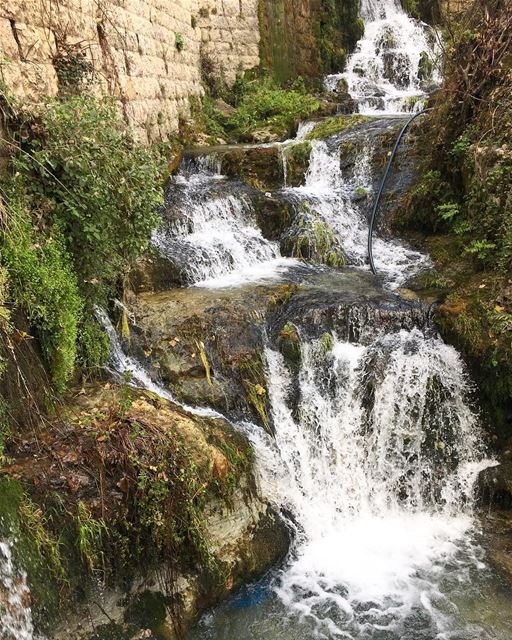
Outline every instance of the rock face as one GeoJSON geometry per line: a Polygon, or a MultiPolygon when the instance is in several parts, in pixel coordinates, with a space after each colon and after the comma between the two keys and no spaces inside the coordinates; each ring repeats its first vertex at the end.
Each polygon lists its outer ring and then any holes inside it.
{"type": "Polygon", "coordinates": [[[177,130],[179,118],[186,118],[190,112],[189,97],[203,94],[202,79],[207,71],[228,85],[233,83],[238,72],[259,65],[258,0],[170,0],[164,3],[157,0],[123,1],[68,0],[62,4],[47,0],[39,2],[20,0],[5,0],[0,7],[0,56],[3,81],[13,95],[27,102],[36,101],[64,90],[80,90],[82,84],[91,81],[100,89],[118,98],[125,117],[138,136],[151,141],[164,139],[177,130]]]}
{"type": "MultiPolygon", "coordinates": [[[[142,362],[153,378],[159,380],[179,401],[200,406],[211,406],[224,413],[257,423],[267,430],[272,430],[268,408],[268,392],[263,357],[266,337],[278,342],[281,331],[290,321],[315,337],[330,329],[342,336],[350,316],[365,318],[368,314],[377,315],[382,326],[402,328],[408,317],[412,324],[423,321],[425,310],[418,302],[405,302],[394,295],[381,294],[370,275],[347,271],[309,270],[303,273],[297,265],[297,277],[302,284],[249,285],[234,289],[178,289],[157,293],[148,292],[127,297],[132,324],[130,345],[124,347],[142,362]]],[[[331,250],[336,257],[335,247],[329,248],[328,239],[323,238],[327,259],[331,250]]]]}
{"type": "Polygon", "coordinates": [[[485,501],[499,507],[512,508],[512,441],[510,440],[504,447],[499,458],[499,465],[487,469],[480,475],[480,490],[485,501]]]}
{"type": "Polygon", "coordinates": [[[342,68],[347,54],[362,35],[363,25],[359,18],[359,0],[345,0],[335,3],[328,0],[259,0],[261,40],[260,48],[262,65],[283,82],[301,76],[311,78],[319,77],[323,74],[338,71],[342,68]]]}
{"type": "Polygon", "coordinates": [[[290,285],[275,285],[271,287],[259,286],[229,290],[179,289],[158,293],[145,293],[129,300],[132,319],[131,344],[132,353],[144,362],[154,377],[159,378],[178,400],[191,404],[213,407],[220,411],[268,426],[266,382],[262,358],[263,332],[267,315],[282,301],[287,300],[294,290],[290,285]]]}

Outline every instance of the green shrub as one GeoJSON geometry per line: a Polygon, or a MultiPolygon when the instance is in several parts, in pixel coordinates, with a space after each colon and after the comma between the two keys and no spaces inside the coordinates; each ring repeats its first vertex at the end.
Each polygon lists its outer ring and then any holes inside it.
{"type": "Polygon", "coordinates": [[[24,311],[31,325],[36,328],[42,349],[50,368],[51,375],[58,389],[62,390],[73,374],[77,349],[77,335],[83,304],[78,289],[77,280],[70,257],[66,251],[65,242],[61,228],[55,224],[51,229],[38,232],[33,225],[27,203],[19,189],[21,180],[12,180],[10,186],[12,191],[7,195],[9,203],[7,221],[2,234],[2,262],[9,275],[10,293],[17,306],[24,311]]]}
{"type": "Polygon", "coordinates": [[[176,33],[175,36],[175,46],[179,53],[180,52],[184,49],[185,45],[185,42],[183,37],[181,33],[176,33]]]}
{"type": "Polygon", "coordinates": [[[246,136],[253,130],[264,127],[279,135],[287,135],[300,120],[308,117],[320,108],[319,102],[304,89],[304,85],[300,81],[296,83],[289,89],[284,89],[278,86],[274,80],[268,77],[249,81],[240,80],[235,90],[238,94],[237,107],[235,112],[228,117],[227,128],[242,137],[246,136]]]}
{"type": "Polygon", "coordinates": [[[115,101],[108,99],[98,100],[90,96],[72,97],[62,102],[54,100],[46,103],[40,114],[40,131],[28,143],[26,153],[20,154],[14,162],[15,168],[22,176],[34,209],[48,211],[48,220],[61,229],[74,262],[81,289],[88,299],[96,300],[111,289],[117,279],[148,246],[151,232],[158,224],[158,207],[162,201],[162,191],[159,179],[159,159],[156,154],[132,139],[119,115],[115,101]]]}
{"type": "Polygon", "coordinates": [[[89,95],[62,100],[49,100],[25,127],[23,148],[12,159],[12,175],[5,179],[1,195],[7,207],[1,238],[1,264],[8,272],[10,302],[24,312],[34,333],[39,339],[54,382],[59,390],[63,390],[73,374],[77,361],[83,367],[95,367],[103,363],[108,354],[108,340],[93,318],[94,305],[103,304],[116,290],[130,266],[148,247],[152,230],[157,227],[162,194],[159,166],[164,164],[156,150],[151,150],[134,141],[123,122],[112,99],[97,100],[89,95]]]}
{"type": "Polygon", "coordinates": [[[243,141],[252,140],[255,132],[266,130],[272,136],[279,138],[288,137],[296,125],[319,109],[320,103],[306,91],[304,83],[300,78],[288,89],[282,88],[270,77],[246,73],[243,77],[239,77],[229,95],[224,97],[231,102],[233,108],[228,111],[222,111],[217,108],[213,99],[208,96],[204,98],[201,110],[196,115],[206,133],[216,139],[220,138],[235,141],[243,141]]]}

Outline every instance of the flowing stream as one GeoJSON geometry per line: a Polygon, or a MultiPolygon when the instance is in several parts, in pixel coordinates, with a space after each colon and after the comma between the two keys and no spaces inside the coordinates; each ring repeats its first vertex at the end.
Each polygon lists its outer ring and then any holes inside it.
{"type": "Polygon", "coordinates": [[[186,285],[217,286],[234,285],[253,280],[277,276],[287,265],[286,259],[281,258],[278,244],[265,239],[256,223],[253,205],[248,195],[243,193],[240,185],[234,185],[219,175],[214,156],[207,155],[184,167],[171,186],[168,206],[172,213],[172,218],[161,230],[154,234],[153,243],[163,255],[170,257],[174,261],[180,282],[186,285]]]}
{"type": "Polygon", "coordinates": [[[386,332],[378,316],[368,313],[351,315],[342,333],[312,339],[301,327],[301,366],[296,372],[271,345],[266,352],[275,439],[252,425],[243,425],[256,449],[261,490],[281,511],[295,535],[291,553],[281,570],[212,615],[205,616],[189,639],[262,639],[350,638],[354,640],[473,640],[487,638],[510,638],[511,619],[488,623],[479,607],[498,596],[485,560],[474,515],[474,484],[480,471],[493,464],[486,457],[478,416],[472,404],[472,386],[458,352],[443,342],[430,327],[427,314],[421,322],[405,313],[402,329],[386,332]]]}
{"type": "MultiPolygon", "coordinates": [[[[300,640],[346,638],[358,640],[511,640],[512,619],[489,614],[489,601],[498,602],[500,589],[487,564],[475,513],[474,486],[479,472],[493,463],[487,459],[472,385],[458,352],[438,338],[426,308],[415,314],[405,309],[392,328],[371,311],[349,313],[346,321],[318,336],[304,320],[294,320],[300,339],[300,365],[295,368],[284,360],[269,329],[265,353],[274,437],[252,424],[239,424],[254,444],[260,492],[281,512],[294,536],[291,550],[283,565],[230,602],[207,614],[190,634],[188,640],[300,640]]],[[[183,286],[224,287],[290,278],[299,261],[281,255],[279,243],[265,238],[258,226],[254,193],[242,184],[222,177],[219,156],[209,154],[186,161],[168,191],[166,223],[153,239],[154,246],[173,262],[177,282],[183,286]]],[[[344,73],[326,79],[332,89],[343,78],[362,113],[390,113],[413,109],[438,76],[435,64],[428,75],[423,69],[426,59],[435,61],[436,47],[431,30],[405,15],[398,0],[361,0],[366,30],[344,73]]],[[[348,170],[339,164],[344,135],[313,143],[305,184],[289,188],[285,169],[283,186],[274,196],[333,229],[351,267],[367,270],[367,210],[372,201],[375,178],[370,167],[376,139],[365,129],[360,136],[355,165],[348,170]]],[[[26,577],[13,564],[11,543],[0,542],[0,640],[34,640],[26,577]]],[[[397,240],[375,238],[376,264],[386,289],[396,289],[430,264],[429,258],[397,240]]],[[[110,336],[112,347],[111,370],[130,377],[132,384],[174,398],[155,382],[138,362],[124,353],[107,316],[99,310],[98,317],[110,336]]],[[[296,137],[301,141],[314,125],[305,122],[296,137]]],[[[218,415],[210,410],[186,408],[204,415],[218,415]]],[[[373,126],[385,129],[389,121],[381,118],[373,126]]],[[[286,144],[280,149],[286,169],[286,144]]]]}
{"type": "MultiPolygon", "coordinates": [[[[373,201],[373,179],[371,164],[371,157],[374,151],[374,143],[370,137],[363,139],[362,149],[356,152],[356,163],[349,176],[340,166],[341,144],[345,138],[341,137],[325,141],[313,141],[309,167],[304,186],[292,189],[286,189],[285,194],[294,201],[299,209],[306,207],[311,214],[329,225],[340,239],[349,265],[367,268],[367,252],[368,222],[365,214],[369,203],[373,201]]],[[[399,241],[375,237],[374,248],[377,269],[384,277],[389,288],[397,288],[413,275],[431,266],[429,257],[408,247],[399,241]]]]}

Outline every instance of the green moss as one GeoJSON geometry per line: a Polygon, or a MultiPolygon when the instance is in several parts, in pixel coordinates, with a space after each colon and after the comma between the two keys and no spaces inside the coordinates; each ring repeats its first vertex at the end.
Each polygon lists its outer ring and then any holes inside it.
{"type": "Polygon", "coordinates": [[[333,336],[329,333],[325,332],[327,333],[324,333],[321,340],[321,344],[323,353],[327,355],[331,353],[334,347],[334,340],[333,336]]]}
{"type": "Polygon", "coordinates": [[[284,178],[281,157],[278,147],[274,146],[272,147],[260,147],[245,149],[233,149],[224,154],[222,160],[222,171],[225,175],[235,177],[242,180],[247,184],[255,188],[265,192],[280,189],[284,178]]]}
{"type": "Polygon", "coordinates": [[[359,125],[370,120],[370,118],[366,116],[354,115],[341,115],[331,117],[321,122],[306,136],[306,140],[320,140],[354,128],[359,125]]]}
{"type": "Polygon", "coordinates": [[[219,477],[218,475],[213,478],[213,482],[218,496],[227,501],[230,502],[236,488],[240,486],[240,483],[244,475],[250,473],[251,466],[254,459],[254,453],[251,446],[246,439],[236,432],[220,427],[216,424],[211,426],[208,431],[208,442],[217,448],[224,456],[228,463],[228,468],[225,476],[219,477]]]}
{"type": "Polygon", "coordinates": [[[297,216],[292,227],[283,239],[281,245],[282,252],[286,255],[326,265],[335,268],[340,268],[346,265],[346,259],[340,239],[330,225],[307,208],[297,216]]]}
{"type": "Polygon", "coordinates": [[[79,501],[77,505],[77,510],[75,518],[78,549],[85,566],[90,573],[100,572],[105,572],[105,559],[103,551],[105,544],[104,538],[108,535],[108,529],[104,520],[95,518],[85,503],[79,501]]]}
{"type": "Polygon", "coordinates": [[[402,6],[407,13],[416,19],[420,19],[430,24],[436,24],[441,20],[442,12],[441,0],[401,0],[402,6]]]}
{"type": "Polygon", "coordinates": [[[295,293],[297,292],[298,286],[293,284],[291,285],[287,284],[285,285],[281,285],[277,290],[277,291],[270,296],[268,304],[270,310],[274,310],[288,303],[295,293]]]}
{"type": "Polygon", "coordinates": [[[269,404],[265,369],[262,354],[256,353],[249,357],[245,357],[239,364],[239,369],[242,380],[242,384],[245,390],[247,399],[266,430],[271,432],[271,424],[269,416],[269,404]]]}
{"type": "Polygon", "coordinates": [[[260,55],[262,67],[273,74],[280,83],[285,83],[300,75],[310,80],[318,78],[327,73],[341,71],[345,63],[347,54],[351,52],[364,31],[364,25],[359,16],[360,0],[319,0],[309,3],[307,13],[301,4],[291,0],[259,0],[260,42],[260,55]]]}
{"type": "Polygon", "coordinates": [[[432,80],[434,69],[434,64],[427,52],[423,51],[420,55],[419,65],[418,72],[418,77],[420,80],[427,81],[432,80]]]}
{"type": "Polygon", "coordinates": [[[306,141],[300,143],[289,145],[284,148],[288,169],[288,182],[289,186],[300,186],[304,181],[309,165],[310,156],[312,148],[311,143],[312,142],[306,141]]]}
{"type": "Polygon", "coordinates": [[[282,329],[279,334],[277,342],[279,349],[283,356],[288,367],[293,371],[297,371],[300,367],[302,356],[301,352],[300,339],[297,329],[291,322],[288,322],[282,329]]]}

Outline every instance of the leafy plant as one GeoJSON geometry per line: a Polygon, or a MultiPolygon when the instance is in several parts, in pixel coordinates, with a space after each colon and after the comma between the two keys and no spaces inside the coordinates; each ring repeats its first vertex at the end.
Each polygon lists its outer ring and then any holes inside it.
{"type": "Polygon", "coordinates": [[[37,117],[26,117],[22,133],[23,145],[11,160],[12,172],[4,181],[1,193],[7,212],[0,238],[2,246],[0,264],[8,273],[10,302],[25,312],[35,336],[39,338],[57,388],[62,391],[71,378],[77,362],[83,367],[94,367],[103,363],[108,354],[108,339],[93,318],[93,307],[106,301],[125,276],[131,265],[148,247],[152,230],[157,226],[162,195],[160,168],[163,163],[159,153],[135,141],[121,119],[115,102],[110,99],[97,99],[91,96],[74,96],[63,100],[50,100],[41,107],[37,117]]]}
{"type": "Polygon", "coordinates": [[[300,79],[287,89],[283,89],[270,77],[247,74],[238,78],[229,96],[224,96],[231,101],[233,108],[226,112],[221,111],[209,96],[204,99],[202,109],[198,115],[207,133],[213,137],[234,140],[251,140],[255,132],[263,129],[275,137],[287,137],[295,125],[301,120],[308,117],[319,109],[320,103],[306,91],[304,84],[300,79]]]}
{"type": "Polygon", "coordinates": [[[55,225],[38,233],[32,222],[27,200],[21,190],[23,186],[21,179],[13,179],[6,194],[9,203],[7,220],[2,233],[2,262],[9,275],[10,292],[17,306],[23,309],[31,325],[35,328],[57,389],[63,390],[73,373],[76,359],[78,327],[82,316],[83,303],[79,293],[77,280],[70,257],[66,251],[66,245],[60,225],[55,225]]]}
{"type": "Polygon", "coordinates": [[[470,254],[476,255],[480,260],[484,261],[489,258],[492,252],[496,247],[494,243],[483,240],[474,240],[466,247],[465,251],[470,254]]]}
{"type": "Polygon", "coordinates": [[[77,529],[78,547],[81,556],[87,568],[91,573],[100,569],[105,571],[105,561],[103,549],[104,539],[108,534],[108,528],[103,520],[94,518],[90,510],[84,502],[79,501],[77,505],[76,524],[77,529]]]}
{"type": "Polygon", "coordinates": [[[445,203],[437,207],[437,212],[443,220],[447,221],[451,221],[455,218],[460,214],[460,206],[456,203],[445,203]]]}
{"type": "Polygon", "coordinates": [[[159,159],[148,149],[133,140],[120,118],[115,102],[109,99],[98,100],[89,96],[79,96],[62,102],[54,101],[47,102],[40,114],[40,133],[32,138],[27,146],[28,153],[20,154],[14,161],[15,169],[23,176],[25,188],[32,200],[33,208],[47,212],[47,218],[61,229],[77,270],[80,287],[88,297],[96,299],[99,292],[106,293],[148,245],[151,231],[158,225],[158,207],[162,201],[162,192],[159,180],[159,159]]]}
{"type": "Polygon", "coordinates": [[[183,35],[180,33],[175,33],[175,45],[176,49],[180,52],[184,49],[185,45],[185,41],[183,35]]]}
{"type": "Polygon", "coordinates": [[[241,137],[248,135],[252,130],[264,126],[270,128],[274,133],[285,134],[300,120],[308,117],[319,109],[319,102],[312,96],[306,93],[300,82],[287,90],[281,88],[271,78],[265,77],[256,81],[240,82],[238,88],[239,96],[236,111],[228,118],[227,125],[228,129],[235,130],[241,137]]]}

